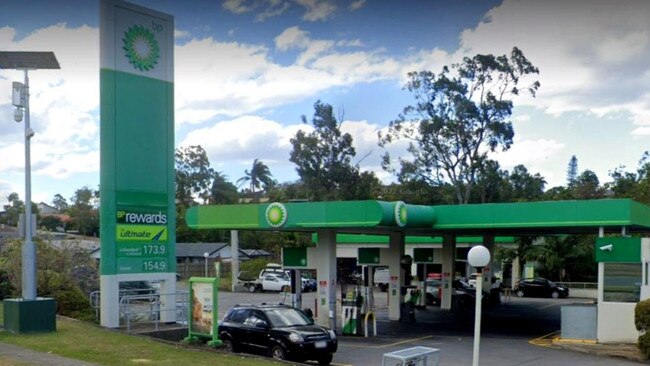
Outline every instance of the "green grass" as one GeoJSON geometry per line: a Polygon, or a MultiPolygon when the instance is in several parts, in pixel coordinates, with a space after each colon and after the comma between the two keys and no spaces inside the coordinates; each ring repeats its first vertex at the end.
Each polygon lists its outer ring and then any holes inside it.
{"type": "MultiPolygon", "coordinates": [[[[176,345],[159,342],[145,337],[127,335],[120,332],[112,331],[84,322],[67,319],[57,318],[57,331],[52,333],[21,335],[12,334],[7,332],[0,332],[0,342],[8,343],[37,351],[51,353],[74,359],[105,365],[139,365],[144,364],[167,365],[222,365],[235,366],[280,365],[270,359],[225,354],[211,350],[191,348],[183,345],[176,345]]],[[[7,364],[4,359],[0,357],[0,366],[7,364]]]]}

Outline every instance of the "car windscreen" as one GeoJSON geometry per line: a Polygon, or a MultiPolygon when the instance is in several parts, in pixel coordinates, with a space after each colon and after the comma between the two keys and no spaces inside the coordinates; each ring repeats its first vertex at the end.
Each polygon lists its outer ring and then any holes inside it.
{"type": "Polygon", "coordinates": [[[295,309],[289,308],[281,308],[277,309],[270,309],[265,312],[269,320],[274,327],[285,327],[296,326],[309,325],[313,322],[303,313],[295,309]]]}

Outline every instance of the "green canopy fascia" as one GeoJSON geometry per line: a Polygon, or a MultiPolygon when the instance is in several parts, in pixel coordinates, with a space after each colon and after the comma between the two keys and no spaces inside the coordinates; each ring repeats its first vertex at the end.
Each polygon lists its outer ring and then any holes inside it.
{"type": "Polygon", "coordinates": [[[188,209],[186,216],[186,220],[189,227],[195,229],[209,228],[214,229],[242,229],[303,230],[349,228],[397,227],[414,228],[430,228],[435,219],[434,207],[404,204],[403,202],[389,202],[369,200],[364,201],[303,202],[297,203],[280,203],[229,205],[195,206],[188,209]]]}
{"type": "Polygon", "coordinates": [[[580,231],[580,228],[615,227],[627,226],[631,229],[650,229],[650,207],[629,199],[603,199],[596,200],[550,201],[514,203],[457,205],[435,206],[438,220],[433,228],[437,230],[448,231],[467,231],[493,229],[497,230],[530,229],[543,229],[547,232],[551,233],[555,232],[560,233],[569,228],[580,231]]]}
{"type": "Polygon", "coordinates": [[[593,233],[595,228],[602,227],[611,229],[626,226],[629,230],[650,231],[650,207],[629,199],[602,199],[600,200],[558,201],[427,206],[370,200],[364,201],[311,202],[197,206],[188,209],[186,216],[188,227],[195,229],[244,229],[261,230],[316,231],[320,229],[334,229],[349,233],[385,234],[387,230],[429,236],[447,233],[457,235],[512,235],[530,233],[542,234],[593,233]]]}

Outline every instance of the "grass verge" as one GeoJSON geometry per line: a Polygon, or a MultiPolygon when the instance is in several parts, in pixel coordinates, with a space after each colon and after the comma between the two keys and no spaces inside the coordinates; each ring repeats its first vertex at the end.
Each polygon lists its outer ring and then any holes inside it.
{"type": "Polygon", "coordinates": [[[96,325],[64,318],[57,318],[57,331],[53,333],[18,335],[0,331],[0,342],[8,343],[41,352],[47,352],[74,359],[105,365],[133,365],[138,364],[173,365],[190,365],[194,366],[207,365],[250,366],[279,365],[279,363],[261,358],[225,354],[218,352],[159,342],[145,337],[128,335],[123,333],[104,329],[96,325]]]}

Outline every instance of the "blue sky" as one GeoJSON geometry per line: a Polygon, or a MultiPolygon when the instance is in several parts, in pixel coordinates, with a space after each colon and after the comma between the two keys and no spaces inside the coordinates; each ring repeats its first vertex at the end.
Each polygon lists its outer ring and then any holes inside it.
{"type": "MultiPolygon", "coordinates": [[[[514,113],[515,143],[509,151],[493,155],[506,170],[523,163],[532,173],[539,173],[548,180],[548,188],[565,183],[567,163],[573,154],[579,159],[579,170],[594,170],[602,182],[609,181],[608,172],[622,164],[632,171],[644,151],[650,149],[650,16],[650,2],[590,0],[559,1],[384,1],[284,0],[166,1],[140,0],[131,2],[174,15],[176,28],[175,67],[176,146],[200,144],[207,150],[213,167],[236,181],[257,157],[267,164],[278,181],[297,180],[293,164],[289,162],[290,140],[298,129],[309,129],[300,122],[301,115],[311,116],[316,99],[333,105],[343,117],[342,129],[353,135],[358,157],[370,155],[360,163],[361,169],[374,171],[385,183],[395,179],[379,168],[382,149],[376,145],[377,135],[413,99],[403,88],[406,72],[426,69],[438,72],[441,67],[477,53],[507,54],[515,45],[540,69],[538,98],[518,97],[514,113]]],[[[33,201],[50,202],[57,192],[68,198],[81,186],[97,187],[99,180],[99,61],[98,2],[85,0],[47,1],[4,1],[0,5],[0,51],[55,51],[62,70],[32,72],[32,126],[37,135],[32,139],[33,201]]],[[[11,81],[23,79],[17,72],[5,70],[0,71],[0,117],[0,163],[0,205],[14,190],[24,199],[23,125],[12,122],[11,81]]],[[[404,143],[388,147],[393,155],[404,154],[404,143]]]]}

